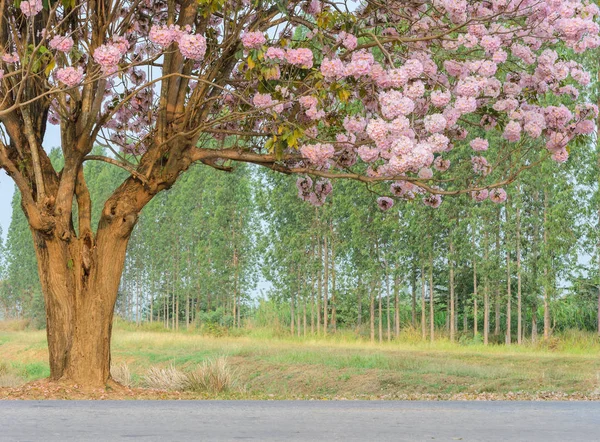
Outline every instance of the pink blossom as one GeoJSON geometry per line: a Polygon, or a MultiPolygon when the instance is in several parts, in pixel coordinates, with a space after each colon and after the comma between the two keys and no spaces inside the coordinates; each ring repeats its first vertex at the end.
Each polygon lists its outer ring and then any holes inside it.
{"type": "Polygon", "coordinates": [[[433,165],[435,169],[441,172],[447,171],[452,163],[448,160],[444,159],[440,156],[439,156],[435,158],[433,165]]]}
{"type": "Polygon", "coordinates": [[[354,35],[341,31],[337,38],[337,41],[341,43],[346,49],[350,50],[354,50],[357,46],[357,39],[354,35]]]}
{"type": "Polygon", "coordinates": [[[181,34],[181,31],[178,26],[173,25],[167,26],[153,25],[150,30],[149,34],[149,38],[151,42],[163,48],[167,48],[174,42],[178,40],[181,34]]]}
{"type": "Polygon", "coordinates": [[[187,58],[198,61],[202,60],[204,57],[207,49],[206,40],[203,35],[197,34],[196,35],[184,33],[180,37],[178,41],[179,45],[179,49],[182,55],[187,58]]]}
{"type": "Polygon", "coordinates": [[[50,48],[66,53],[70,52],[73,47],[74,43],[72,38],[68,36],[64,36],[56,35],[49,42],[50,48]]]}
{"type": "Polygon", "coordinates": [[[428,196],[423,198],[423,204],[427,206],[431,207],[435,209],[439,207],[441,205],[442,201],[442,196],[438,194],[431,194],[428,196]]]}
{"type": "Polygon", "coordinates": [[[432,178],[433,176],[433,172],[431,168],[421,168],[418,173],[418,177],[421,179],[427,180],[432,178]]]}
{"type": "Polygon", "coordinates": [[[511,142],[515,142],[520,140],[521,136],[521,125],[516,121],[510,121],[506,126],[503,135],[505,139],[511,142]]]}
{"type": "Polygon", "coordinates": [[[505,190],[501,188],[493,188],[489,193],[489,199],[493,202],[499,204],[505,202],[507,198],[507,194],[505,190]]]}
{"type": "Polygon", "coordinates": [[[285,58],[285,50],[281,48],[271,47],[269,47],[265,53],[264,55],[265,59],[272,60],[284,60],[285,58]]]}
{"type": "Polygon", "coordinates": [[[247,32],[242,35],[241,40],[244,47],[248,49],[257,49],[261,47],[266,43],[266,38],[262,32],[247,32]]]}
{"type": "Polygon", "coordinates": [[[394,202],[391,198],[387,197],[381,197],[377,199],[377,203],[379,207],[382,211],[386,211],[393,207],[394,203],[394,202]]]}
{"type": "Polygon", "coordinates": [[[477,108],[477,102],[475,97],[460,96],[456,100],[454,106],[455,110],[456,110],[462,114],[466,114],[474,112],[477,108]]]}
{"type": "Polygon", "coordinates": [[[470,144],[471,148],[475,151],[484,151],[488,149],[489,145],[488,141],[484,139],[480,138],[476,138],[470,142],[470,144]]]}
{"type": "Polygon", "coordinates": [[[357,78],[361,76],[365,76],[369,74],[374,63],[374,59],[373,55],[369,52],[365,50],[361,50],[352,54],[351,60],[346,67],[346,75],[353,76],[357,78]]]}
{"type": "Polygon", "coordinates": [[[300,148],[300,151],[302,155],[315,165],[322,166],[326,164],[328,160],[334,156],[335,152],[333,145],[329,144],[313,144],[311,145],[305,145],[300,148]]]}
{"type": "Polygon", "coordinates": [[[388,119],[393,119],[401,115],[408,115],[414,111],[415,103],[409,98],[403,96],[401,92],[394,90],[379,93],[379,101],[381,108],[382,115],[388,119]]]}
{"type": "Polygon", "coordinates": [[[486,189],[481,189],[483,190],[473,191],[472,190],[471,195],[474,201],[478,202],[482,202],[486,200],[487,199],[489,195],[489,191],[486,189]]]}
{"type": "Polygon", "coordinates": [[[304,96],[298,99],[299,103],[305,108],[308,108],[317,106],[318,102],[318,98],[311,96],[304,96]]]}
{"type": "Polygon", "coordinates": [[[325,78],[342,78],[345,72],[345,68],[343,63],[340,59],[336,58],[332,59],[324,58],[321,64],[320,68],[321,72],[325,78]]]}
{"type": "Polygon", "coordinates": [[[415,79],[421,76],[424,71],[424,67],[421,61],[417,59],[408,59],[402,67],[406,73],[409,79],[415,79]]]}
{"type": "Polygon", "coordinates": [[[478,174],[480,174],[484,176],[488,175],[491,171],[492,169],[488,162],[487,162],[486,158],[480,156],[476,156],[471,158],[472,168],[473,166],[473,171],[478,174]]]}
{"type": "Polygon", "coordinates": [[[366,127],[367,123],[366,119],[362,117],[358,116],[350,117],[352,116],[345,116],[343,123],[344,128],[349,132],[354,133],[359,133],[364,131],[366,127]]]}
{"type": "Polygon", "coordinates": [[[559,163],[563,163],[567,161],[569,154],[566,148],[561,148],[553,153],[551,156],[552,160],[553,160],[559,163]]]}
{"type": "Polygon", "coordinates": [[[20,4],[21,11],[24,15],[28,17],[32,17],[36,15],[42,11],[43,7],[42,0],[23,0],[20,4]]]}
{"type": "Polygon", "coordinates": [[[433,105],[439,108],[444,107],[450,102],[451,98],[451,93],[448,91],[433,91],[431,94],[431,101],[433,105]]]}
{"type": "Polygon", "coordinates": [[[379,156],[379,150],[377,149],[371,148],[365,145],[361,145],[357,150],[357,152],[362,161],[367,162],[365,163],[370,163],[376,160],[379,156]]]}
{"type": "Polygon", "coordinates": [[[442,114],[434,114],[424,117],[424,124],[425,130],[431,133],[438,133],[444,131],[446,127],[447,122],[442,114]]]}
{"type": "Polygon", "coordinates": [[[19,57],[18,53],[14,52],[10,54],[8,53],[6,53],[1,56],[2,61],[4,61],[6,63],[15,63],[20,61],[20,57],[19,57]]]}
{"type": "Polygon", "coordinates": [[[313,65],[313,54],[311,50],[307,48],[301,48],[297,49],[288,49],[285,56],[286,60],[291,64],[297,66],[307,69],[311,68],[313,65]]]}
{"type": "Polygon", "coordinates": [[[83,71],[81,67],[77,68],[71,67],[67,67],[65,68],[61,68],[56,71],[56,78],[61,82],[67,86],[70,87],[80,84],[83,78],[83,71]]]}

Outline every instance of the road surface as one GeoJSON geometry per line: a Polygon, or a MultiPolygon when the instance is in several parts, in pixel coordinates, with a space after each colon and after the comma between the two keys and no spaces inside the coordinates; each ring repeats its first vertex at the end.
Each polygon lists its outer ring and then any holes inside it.
{"type": "Polygon", "coordinates": [[[600,402],[421,402],[353,401],[326,402],[318,401],[0,401],[0,441],[131,441],[234,441],[238,440],[263,441],[458,441],[505,441],[552,442],[600,441],[600,402]]]}

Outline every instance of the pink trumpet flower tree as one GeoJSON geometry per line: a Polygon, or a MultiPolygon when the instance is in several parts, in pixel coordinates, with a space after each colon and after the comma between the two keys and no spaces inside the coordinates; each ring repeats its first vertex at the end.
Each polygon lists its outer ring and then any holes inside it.
{"type": "Polygon", "coordinates": [[[101,386],[110,381],[110,344],[113,313],[128,242],[141,210],[159,192],[170,187],[194,162],[229,171],[236,162],[249,162],[287,174],[299,174],[299,198],[320,206],[332,191],[331,179],[345,178],[381,184],[382,194],[376,203],[382,211],[391,209],[395,200],[420,198],[425,205],[438,208],[444,195],[469,192],[475,200],[501,203],[508,197],[502,188],[533,162],[517,161],[531,149],[543,149],[554,161],[567,161],[570,139],[594,132],[598,107],[577,99],[578,89],[590,84],[590,75],[568,55],[599,47],[598,7],[589,0],[409,0],[405,1],[159,0],[20,0],[0,2],[0,166],[15,182],[33,235],[46,309],[51,379],[101,386]],[[91,200],[82,169],[87,161],[103,161],[126,170],[129,175],[104,203],[98,225],[91,225],[91,200]],[[43,147],[50,125],[57,125],[65,164],[56,171],[43,147]],[[459,188],[451,178],[458,169],[473,176],[459,188]],[[504,148],[504,162],[485,158],[504,148]],[[92,154],[93,146],[105,146],[108,156],[92,154]],[[466,152],[448,161],[451,150],[466,152]],[[499,143],[489,142],[494,132],[499,143]]]}

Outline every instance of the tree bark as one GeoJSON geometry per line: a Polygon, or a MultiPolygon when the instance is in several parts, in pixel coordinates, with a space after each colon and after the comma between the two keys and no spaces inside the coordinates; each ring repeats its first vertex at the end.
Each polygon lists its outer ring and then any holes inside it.
{"type": "MultiPolygon", "coordinates": [[[[454,303],[455,299],[454,286],[454,265],[453,261],[454,257],[454,247],[452,237],[450,237],[449,246],[449,261],[450,273],[449,277],[450,291],[450,338],[451,342],[454,342],[455,338],[455,314],[454,303]]],[[[452,235],[452,233],[449,234],[452,235]]]]}
{"type": "Polygon", "coordinates": [[[426,331],[426,307],[425,302],[426,292],[425,273],[424,268],[424,264],[422,261],[421,270],[421,286],[422,290],[421,303],[421,324],[422,340],[425,340],[427,332],[426,331]]]}
{"type": "Polygon", "coordinates": [[[429,258],[429,302],[430,324],[430,342],[434,343],[434,332],[435,328],[434,313],[434,301],[433,278],[433,256],[430,251],[429,258]]]}
{"type": "MultiPolygon", "coordinates": [[[[517,342],[520,346],[522,343],[523,332],[522,325],[522,290],[521,267],[521,235],[520,212],[519,202],[517,203],[516,212],[516,255],[517,277],[517,342]]],[[[517,187],[517,192],[520,192],[520,186],[517,187]]]]}
{"type": "Polygon", "coordinates": [[[121,275],[123,270],[129,234],[122,235],[115,226],[102,223],[98,232],[96,241],[93,245],[91,234],[66,241],[55,236],[48,237],[37,231],[32,230],[42,290],[44,295],[47,321],[47,335],[49,352],[50,378],[54,380],[64,380],[83,385],[103,386],[110,380],[110,350],[113,316],[121,275]]]}
{"type": "Polygon", "coordinates": [[[398,339],[400,334],[400,317],[399,294],[399,289],[400,279],[397,275],[394,282],[394,328],[395,332],[394,334],[396,339],[398,339]]]}
{"type": "MultiPolygon", "coordinates": [[[[507,282],[507,295],[506,318],[506,336],[505,341],[507,345],[511,345],[512,334],[511,327],[511,303],[512,299],[511,292],[511,284],[510,261],[510,243],[507,237],[506,239],[506,260],[507,282]]],[[[509,216],[509,206],[507,205],[505,209],[505,219],[508,230],[509,216]]]]}
{"type": "Polygon", "coordinates": [[[548,241],[547,233],[548,229],[547,221],[548,203],[548,191],[544,188],[544,211],[543,215],[544,231],[543,236],[545,256],[544,259],[544,277],[543,292],[544,314],[544,340],[548,339],[550,335],[550,313],[549,300],[550,296],[549,289],[549,274],[547,262],[549,258],[548,241]]]}
{"type": "MultiPolygon", "coordinates": [[[[490,313],[489,298],[489,277],[485,270],[484,266],[484,331],[483,329],[484,337],[484,345],[488,345],[489,339],[489,331],[490,327],[489,320],[490,313]]],[[[484,236],[484,262],[487,266],[489,257],[489,237],[486,229],[484,236]]]]}
{"type": "Polygon", "coordinates": [[[329,254],[328,239],[326,234],[324,237],[324,270],[323,293],[323,329],[324,335],[327,335],[328,327],[328,297],[329,275],[329,254]]]}

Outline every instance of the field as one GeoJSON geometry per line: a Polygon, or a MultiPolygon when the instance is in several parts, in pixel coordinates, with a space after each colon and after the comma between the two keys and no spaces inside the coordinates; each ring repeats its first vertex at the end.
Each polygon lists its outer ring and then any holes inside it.
{"type": "MultiPolygon", "coordinates": [[[[513,347],[452,344],[445,340],[432,344],[421,342],[417,339],[371,344],[346,333],[326,338],[302,338],[278,337],[269,331],[255,330],[236,337],[214,337],[182,332],[178,333],[122,326],[115,329],[113,340],[113,365],[116,377],[124,380],[134,389],[119,397],[149,397],[279,399],[600,399],[600,346],[594,336],[557,339],[550,345],[513,347]],[[146,386],[167,390],[174,387],[165,380],[150,383],[148,372],[151,368],[163,376],[194,372],[206,361],[214,361],[220,357],[227,378],[225,386],[214,391],[198,389],[182,391],[140,390],[146,386]]],[[[45,331],[0,330],[0,388],[0,397],[17,397],[23,393],[22,384],[49,376],[45,331]]],[[[28,397],[79,397],[69,390],[44,394],[39,384],[28,397]]]]}

